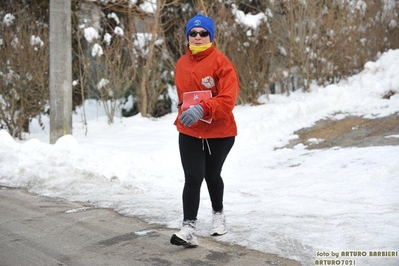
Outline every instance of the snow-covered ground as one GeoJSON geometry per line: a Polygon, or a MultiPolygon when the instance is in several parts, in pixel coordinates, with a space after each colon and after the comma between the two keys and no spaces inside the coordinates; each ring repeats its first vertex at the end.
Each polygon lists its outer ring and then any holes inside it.
{"type": "MultiPolygon", "coordinates": [[[[399,265],[399,254],[384,258],[370,256],[369,251],[399,251],[399,146],[370,147],[366,148],[334,148],[322,150],[307,150],[305,146],[298,145],[292,149],[275,149],[283,146],[296,137],[293,132],[324,118],[340,119],[347,115],[359,115],[371,118],[389,115],[399,111],[399,50],[393,50],[382,55],[378,61],[367,63],[363,72],[340,83],[324,88],[313,86],[311,93],[295,92],[291,96],[273,95],[261,107],[237,106],[234,111],[239,129],[235,144],[227,160],[222,174],[225,182],[225,207],[229,233],[216,239],[301,261],[303,265],[314,265],[316,260],[331,259],[332,252],[340,254],[339,259],[355,260],[356,265],[399,265]],[[397,93],[388,100],[381,97],[390,91],[397,93]],[[355,253],[340,253],[366,251],[366,257],[355,253]]],[[[50,197],[59,197],[74,201],[89,202],[99,207],[111,208],[124,215],[140,217],[151,223],[164,224],[169,227],[179,228],[182,218],[181,195],[184,179],[179,157],[177,139],[178,134],[173,124],[176,112],[157,119],[143,118],[139,115],[129,118],[116,118],[114,124],[109,125],[101,107],[87,101],[88,132],[86,137],[80,109],[74,116],[73,136],[64,136],[54,145],[49,144],[49,126],[43,132],[34,120],[31,125],[32,132],[24,142],[16,141],[4,130],[0,130],[0,185],[5,186],[28,188],[31,192],[50,197]]],[[[207,238],[211,220],[211,205],[204,182],[198,219],[199,235],[207,238]]]]}

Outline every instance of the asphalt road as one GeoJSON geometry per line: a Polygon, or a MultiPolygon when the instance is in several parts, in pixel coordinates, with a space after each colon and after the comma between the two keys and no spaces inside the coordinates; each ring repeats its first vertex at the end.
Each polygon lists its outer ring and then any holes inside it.
{"type": "Polygon", "coordinates": [[[200,246],[196,248],[186,248],[174,246],[169,243],[170,236],[176,231],[164,227],[146,223],[137,219],[121,216],[111,210],[94,208],[88,205],[29,194],[26,190],[0,187],[0,266],[95,266],[108,265],[112,266],[135,265],[231,265],[281,265],[292,266],[300,263],[273,255],[246,249],[242,247],[229,245],[216,241],[211,237],[199,237],[200,246]]]}

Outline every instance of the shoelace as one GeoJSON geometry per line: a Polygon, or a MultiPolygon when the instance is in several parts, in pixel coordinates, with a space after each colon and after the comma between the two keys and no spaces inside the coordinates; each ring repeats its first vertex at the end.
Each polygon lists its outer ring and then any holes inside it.
{"type": "Polygon", "coordinates": [[[224,223],[224,221],[222,213],[218,212],[217,211],[213,217],[214,219],[214,225],[219,225],[224,223]]]}

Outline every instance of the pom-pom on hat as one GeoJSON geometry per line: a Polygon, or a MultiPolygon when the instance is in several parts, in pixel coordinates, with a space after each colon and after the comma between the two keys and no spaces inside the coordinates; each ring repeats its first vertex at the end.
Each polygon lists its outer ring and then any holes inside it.
{"type": "Polygon", "coordinates": [[[189,37],[188,35],[190,31],[194,28],[199,27],[203,28],[210,33],[210,41],[212,42],[214,38],[214,24],[212,19],[201,14],[198,14],[189,20],[186,26],[186,35],[187,41],[189,37]]]}

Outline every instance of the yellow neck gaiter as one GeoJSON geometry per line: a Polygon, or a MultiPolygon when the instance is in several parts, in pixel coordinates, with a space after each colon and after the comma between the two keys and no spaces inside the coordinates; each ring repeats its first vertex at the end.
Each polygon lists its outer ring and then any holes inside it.
{"type": "Polygon", "coordinates": [[[193,55],[197,54],[206,50],[212,46],[212,43],[210,43],[208,44],[199,46],[189,45],[189,49],[190,49],[193,55]]]}

